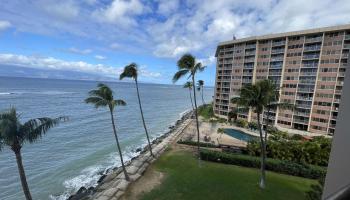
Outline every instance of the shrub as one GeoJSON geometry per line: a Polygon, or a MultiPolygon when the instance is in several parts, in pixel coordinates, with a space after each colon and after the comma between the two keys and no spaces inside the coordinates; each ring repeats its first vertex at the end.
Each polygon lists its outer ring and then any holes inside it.
{"type": "Polygon", "coordinates": [[[248,124],[248,128],[250,128],[252,130],[257,130],[258,128],[258,124],[255,122],[249,122],[248,124]]]}
{"type": "MultiPolygon", "coordinates": [[[[295,162],[301,164],[309,164],[323,166],[327,166],[329,158],[331,147],[331,139],[326,138],[322,137],[317,137],[311,140],[307,141],[287,139],[286,138],[283,132],[278,133],[274,133],[275,135],[270,136],[267,142],[266,154],[268,158],[278,159],[288,161],[295,162]]],[[[249,141],[247,147],[247,151],[249,155],[254,156],[260,156],[260,143],[257,141],[249,141]]]]}
{"type": "MultiPolygon", "coordinates": [[[[274,171],[274,172],[286,174],[296,176],[307,178],[316,179],[323,177],[326,173],[326,169],[322,167],[304,164],[304,165],[296,163],[291,162],[268,158],[266,161],[266,170],[274,171]]],[[[225,163],[226,164],[230,164],[254,168],[260,168],[260,158],[252,156],[236,154],[233,154],[215,151],[205,150],[201,150],[200,154],[202,159],[206,158],[205,159],[209,161],[225,163]]]]}
{"type": "Polygon", "coordinates": [[[200,106],[198,108],[198,114],[204,118],[207,119],[211,119],[209,118],[215,117],[213,110],[213,108],[212,104],[208,104],[200,106]]]}
{"type": "Polygon", "coordinates": [[[290,139],[293,140],[302,140],[303,138],[303,136],[299,134],[295,134],[291,136],[290,139]]]}
{"type": "Polygon", "coordinates": [[[235,122],[238,127],[246,128],[248,123],[247,121],[242,119],[237,119],[239,120],[235,120],[237,121],[235,122]]]}
{"type": "MultiPolygon", "coordinates": [[[[193,146],[197,146],[197,142],[195,141],[187,140],[181,141],[183,140],[180,140],[176,142],[179,144],[183,144],[193,146]]],[[[219,146],[211,143],[207,143],[201,142],[199,143],[200,147],[216,148],[220,147],[219,146]]]]}

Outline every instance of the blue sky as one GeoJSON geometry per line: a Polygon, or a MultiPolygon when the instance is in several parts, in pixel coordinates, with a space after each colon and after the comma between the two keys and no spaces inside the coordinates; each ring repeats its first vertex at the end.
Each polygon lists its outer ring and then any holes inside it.
{"type": "Polygon", "coordinates": [[[228,40],[234,35],[238,38],[269,33],[289,31],[350,23],[350,3],[346,0],[249,0],[152,0],[59,0],[37,0],[33,1],[15,0],[2,0],[0,7],[0,73],[2,67],[6,66],[7,74],[51,78],[58,74],[60,78],[117,80],[118,75],[126,64],[134,61],[140,65],[140,80],[144,82],[161,83],[171,83],[171,78],[176,70],[176,60],[185,53],[191,53],[196,56],[197,60],[208,66],[205,72],[201,73],[198,78],[204,80],[209,85],[214,85],[215,77],[215,50],[218,42],[228,40]],[[70,77],[70,72],[74,72],[74,77],[70,77]],[[38,73],[32,74],[34,68],[38,73]],[[28,68],[32,70],[19,70],[28,68]],[[77,76],[80,72],[82,77],[77,76]],[[13,71],[9,70],[13,66],[13,71]]]}

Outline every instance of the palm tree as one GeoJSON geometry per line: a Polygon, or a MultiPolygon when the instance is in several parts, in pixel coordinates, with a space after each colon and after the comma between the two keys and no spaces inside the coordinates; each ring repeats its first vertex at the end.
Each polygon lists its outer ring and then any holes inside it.
{"type": "Polygon", "coordinates": [[[134,79],[136,86],[137,95],[138,99],[139,107],[143,124],[148,143],[149,150],[151,155],[154,157],[152,150],[152,147],[150,141],[148,132],[145,121],[144,117],[143,112],[142,106],[139,93],[138,82],[138,66],[136,63],[132,63],[126,66],[125,66],[124,70],[120,75],[120,80],[121,80],[126,77],[134,79]]]}
{"type": "Polygon", "coordinates": [[[263,134],[261,119],[260,118],[263,111],[266,106],[267,106],[271,99],[271,95],[269,94],[273,93],[267,89],[264,85],[264,81],[260,81],[253,85],[249,84],[241,88],[240,92],[240,96],[235,98],[231,99],[231,102],[240,106],[253,109],[257,114],[258,127],[260,136],[261,159],[261,177],[260,184],[259,184],[262,189],[265,188],[265,183],[266,175],[265,171],[266,151],[266,142],[265,138],[263,134]]]}
{"type": "Polygon", "coordinates": [[[189,94],[191,102],[192,110],[194,110],[193,102],[192,97],[192,86],[193,88],[192,82],[189,81],[185,83],[183,87],[184,88],[188,88],[189,90],[189,94]]]}
{"type": "Polygon", "coordinates": [[[274,82],[270,80],[267,79],[259,82],[261,88],[266,92],[267,104],[265,107],[265,109],[267,112],[267,117],[266,124],[265,122],[266,128],[265,141],[267,141],[267,137],[268,133],[267,132],[270,125],[270,121],[271,111],[277,109],[277,108],[282,109],[289,109],[293,110],[295,107],[294,105],[289,103],[283,102],[278,102],[279,97],[279,93],[278,88],[274,82]]]}
{"type": "Polygon", "coordinates": [[[205,105],[204,99],[203,94],[204,96],[204,81],[202,80],[198,80],[197,88],[199,92],[200,91],[201,92],[202,104],[205,105]]]}
{"type": "MultiPolygon", "coordinates": [[[[177,61],[178,70],[173,77],[173,81],[174,83],[178,81],[181,78],[188,74],[190,75],[187,77],[192,79],[192,85],[195,86],[195,75],[199,72],[203,71],[205,67],[199,62],[197,64],[195,57],[190,54],[185,54],[177,61]]],[[[196,91],[195,87],[191,87],[193,88],[194,99],[195,115],[196,120],[197,136],[197,146],[198,156],[201,156],[199,155],[200,147],[200,137],[199,130],[198,113],[196,95],[196,91]]]]}
{"type": "Polygon", "coordinates": [[[85,99],[85,103],[94,105],[96,109],[100,107],[107,107],[109,108],[112,124],[113,131],[117,145],[119,156],[121,161],[122,167],[124,174],[126,180],[130,180],[125,167],[121,150],[115,124],[114,119],[113,111],[116,106],[124,106],[127,104],[122,100],[118,99],[114,99],[113,94],[113,92],[107,85],[100,83],[96,86],[99,87],[95,90],[91,90],[89,93],[89,97],[85,99]]]}
{"type": "Polygon", "coordinates": [[[16,109],[13,107],[7,111],[0,114],[0,152],[4,146],[8,146],[15,154],[19,173],[23,191],[26,199],[28,200],[32,200],[31,194],[28,185],[22,161],[21,149],[25,143],[32,143],[36,142],[41,139],[43,135],[47,133],[49,129],[59,124],[59,122],[64,121],[68,119],[67,117],[61,117],[53,119],[45,117],[41,118],[31,119],[23,124],[19,121],[20,116],[17,114],[16,109]]]}

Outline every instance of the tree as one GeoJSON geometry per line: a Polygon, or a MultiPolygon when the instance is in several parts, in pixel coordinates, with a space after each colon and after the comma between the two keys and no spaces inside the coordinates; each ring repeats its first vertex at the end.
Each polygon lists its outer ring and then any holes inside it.
{"type": "Polygon", "coordinates": [[[139,107],[141,115],[143,125],[147,139],[148,143],[149,150],[151,155],[154,157],[152,150],[152,147],[150,141],[148,132],[145,121],[141,102],[140,97],[138,83],[138,66],[136,63],[132,63],[124,67],[124,71],[120,74],[120,80],[127,77],[127,78],[131,78],[134,79],[135,82],[137,95],[138,99],[139,107]]]}
{"type": "Polygon", "coordinates": [[[28,185],[22,161],[21,149],[25,143],[34,143],[41,139],[43,135],[47,133],[49,129],[59,124],[59,122],[64,121],[68,119],[67,117],[59,117],[54,119],[46,117],[33,119],[29,120],[23,124],[19,121],[20,116],[17,113],[14,107],[7,111],[0,114],[0,152],[4,146],[8,146],[15,154],[19,173],[23,191],[26,199],[28,200],[32,200],[31,194],[28,185]]]}
{"type": "Polygon", "coordinates": [[[197,88],[199,92],[200,91],[201,92],[202,104],[205,105],[204,96],[203,97],[204,93],[204,81],[202,80],[198,80],[197,88]]]}
{"type": "Polygon", "coordinates": [[[231,119],[233,119],[235,123],[238,117],[238,109],[237,108],[233,108],[232,110],[228,112],[228,120],[230,123],[231,119]]]}
{"type": "MultiPolygon", "coordinates": [[[[187,77],[192,79],[192,85],[195,86],[195,75],[199,72],[203,71],[205,67],[199,62],[197,64],[195,57],[190,54],[185,54],[177,61],[178,70],[173,77],[173,81],[174,83],[178,81],[181,78],[188,74],[190,75],[187,77]]],[[[191,87],[193,88],[194,101],[195,113],[196,122],[197,134],[197,146],[198,156],[200,156],[200,137],[199,130],[198,113],[196,95],[196,91],[195,87],[191,87]]]]}
{"type": "Polygon", "coordinates": [[[189,94],[192,107],[192,110],[194,110],[194,107],[192,97],[192,86],[193,88],[192,82],[189,81],[185,83],[183,87],[186,88],[190,89],[189,90],[189,94]]]}
{"type": "Polygon", "coordinates": [[[113,94],[113,92],[107,85],[100,83],[96,86],[99,87],[95,90],[92,90],[88,93],[89,97],[85,99],[85,103],[94,105],[96,109],[100,107],[107,107],[109,108],[112,124],[113,131],[117,145],[119,155],[121,162],[122,167],[124,174],[126,180],[130,180],[125,167],[121,150],[114,120],[114,116],[113,114],[115,107],[120,106],[125,106],[126,104],[123,100],[119,99],[114,99],[113,94]]]}
{"type": "Polygon", "coordinates": [[[266,150],[266,142],[265,138],[263,134],[261,119],[261,115],[264,109],[268,104],[270,101],[270,95],[272,92],[268,90],[267,89],[264,85],[264,81],[260,81],[255,84],[254,85],[250,84],[243,86],[240,91],[240,96],[231,99],[231,102],[245,108],[249,108],[254,110],[257,114],[258,127],[260,139],[261,157],[261,177],[259,186],[263,189],[265,188],[266,173],[265,172],[266,150]]]}

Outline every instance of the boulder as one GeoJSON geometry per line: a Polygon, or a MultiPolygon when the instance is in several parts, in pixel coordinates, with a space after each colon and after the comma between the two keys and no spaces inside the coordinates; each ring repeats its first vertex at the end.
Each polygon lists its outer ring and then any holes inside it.
{"type": "Polygon", "coordinates": [[[106,196],[111,197],[115,195],[113,194],[116,194],[118,190],[118,188],[110,187],[112,188],[110,188],[103,192],[103,196],[106,196]]]}
{"type": "Polygon", "coordinates": [[[95,199],[96,200],[108,200],[111,198],[103,195],[102,195],[95,199]]]}
{"type": "Polygon", "coordinates": [[[101,183],[107,175],[105,175],[105,174],[101,176],[97,182],[97,183],[101,183]]]}
{"type": "Polygon", "coordinates": [[[126,166],[127,173],[132,175],[136,173],[137,173],[137,172],[139,168],[134,166],[128,166],[127,168],[126,166]]]}
{"type": "Polygon", "coordinates": [[[117,188],[122,191],[125,191],[130,183],[130,182],[123,179],[118,185],[117,188]]]}

